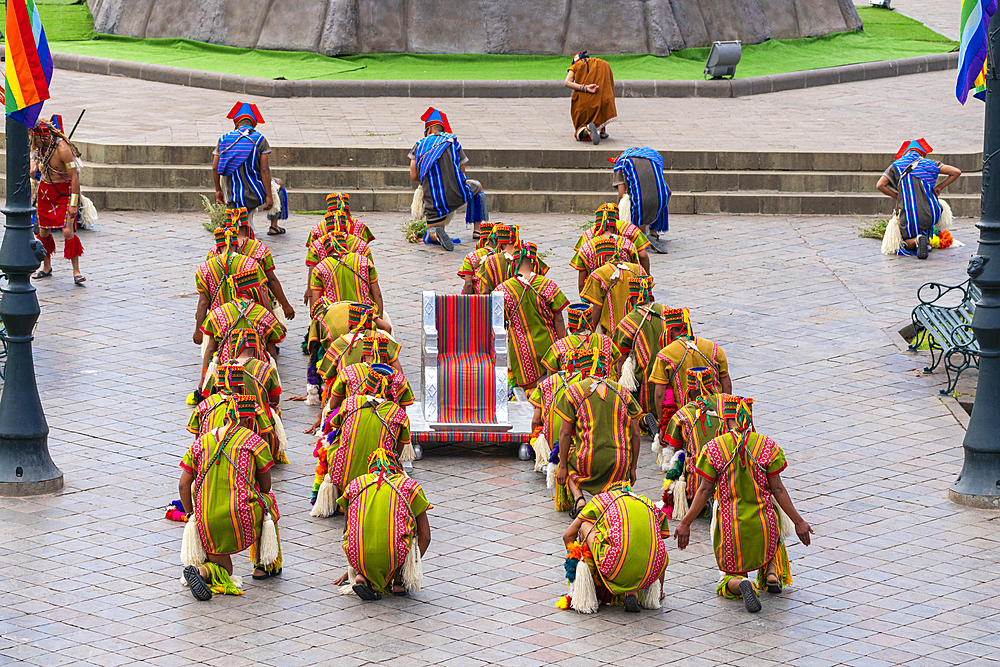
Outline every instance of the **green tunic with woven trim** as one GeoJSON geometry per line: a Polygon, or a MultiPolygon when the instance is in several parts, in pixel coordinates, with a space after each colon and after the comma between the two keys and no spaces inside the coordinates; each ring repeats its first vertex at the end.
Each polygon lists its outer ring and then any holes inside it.
{"type": "MultiPolygon", "coordinates": [[[[361,362],[364,345],[362,336],[349,333],[339,337],[325,351],[324,355],[317,364],[317,370],[320,375],[327,380],[336,378],[338,365],[342,359],[345,366],[361,362]]],[[[392,364],[398,359],[401,347],[389,334],[377,329],[379,338],[387,340],[387,357],[380,360],[381,363],[392,364]]]]}
{"type": "Polygon", "coordinates": [[[392,401],[383,400],[373,407],[368,403],[371,397],[360,395],[346,397],[331,422],[331,431],[341,430],[338,438],[327,447],[327,459],[330,477],[336,488],[343,489],[355,478],[368,472],[368,459],[379,447],[398,454],[397,441],[401,447],[410,442],[410,425],[405,410],[392,401]]]}
{"type": "Polygon", "coordinates": [[[533,274],[528,277],[515,277],[500,284],[496,289],[503,294],[505,311],[508,324],[508,359],[515,384],[522,387],[533,386],[545,373],[541,360],[558,337],[554,320],[570,303],[556,283],[538,274],[533,274]]]}

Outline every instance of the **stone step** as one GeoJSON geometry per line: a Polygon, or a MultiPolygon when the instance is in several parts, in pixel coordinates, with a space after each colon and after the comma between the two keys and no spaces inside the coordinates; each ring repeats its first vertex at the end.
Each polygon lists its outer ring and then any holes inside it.
{"type": "MultiPolygon", "coordinates": [[[[752,152],[663,150],[664,168],[670,170],[748,170],[881,172],[893,161],[893,153],[826,152],[752,152]]],[[[610,150],[582,145],[573,149],[519,148],[465,148],[471,164],[477,167],[580,169],[590,168],[610,171],[609,157],[615,157],[622,149],[610,150]]],[[[274,146],[271,160],[274,166],[343,167],[378,167],[386,165],[408,166],[407,154],[412,145],[402,140],[397,148],[274,146]]],[[[81,151],[84,162],[112,165],[210,165],[212,160],[213,145],[100,144],[81,141],[75,143],[81,151]]],[[[982,152],[950,154],[931,154],[935,159],[951,164],[966,172],[979,171],[982,167],[982,152]]],[[[0,134],[0,148],[5,138],[0,134]]]]}
{"type": "MultiPolygon", "coordinates": [[[[670,201],[670,212],[678,214],[710,213],[800,215],[804,214],[890,216],[892,202],[879,193],[805,193],[765,191],[736,192],[714,191],[703,192],[675,191],[670,201]]],[[[191,211],[202,209],[202,195],[213,197],[210,188],[85,188],[85,194],[92,199],[99,210],[191,211]]],[[[519,191],[493,191],[490,196],[490,209],[499,213],[539,213],[546,212],[575,213],[589,217],[600,204],[613,200],[611,192],[519,191]]],[[[350,194],[352,211],[391,211],[408,212],[412,199],[412,189],[341,189],[350,194]]],[[[312,211],[325,210],[326,189],[292,191],[290,198],[290,209],[312,211]]],[[[980,194],[956,194],[945,196],[957,217],[975,217],[979,215],[980,194]]]]}
{"type": "MultiPolygon", "coordinates": [[[[780,192],[839,193],[872,193],[881,172],[737,170],[666,170],[663,175],[671,191],[704,192],[737,192],[767,190],[780,192]]],[[[611,179],[608,170],[592,169],[547,169],[469,168],[468,177],[481,181],[491,196],[504,191],[611,192],[611,179]]],[[[282,178],[291,191],[361,189],[413,189],[407,167],[277,167],[271,172],[277,177],[282,178]]],[[[81,174],[83,188],[186,188],[211,187],[211,171],[209,167],[176,165],[118,165],[88,164],[81,174]]],[[[950,194],[975,194],[981,192],[981,173],[968,173],[948,189],[950,194]]]]}

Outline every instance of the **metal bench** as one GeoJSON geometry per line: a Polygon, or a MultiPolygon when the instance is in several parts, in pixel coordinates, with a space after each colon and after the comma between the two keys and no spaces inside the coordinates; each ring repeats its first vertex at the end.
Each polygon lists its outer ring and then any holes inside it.
{"type": "Polygon", "coordinates": [[[908,349],[915,351],[926,341],[932,357],[932,364],[924,369],[924,373],[932,373],[943,359],[948,381],[947,388],[940,391],[943,396],[953,391],[962,373],[970,367],[979,368],[979,345],[971,327],[976,305],[981,296],[980,289],[968,280],[960,284],[952,286],[931,282],[922,285],[918,290],[919,303],[912,311],[911,318],[916,335],[908,349]]]}

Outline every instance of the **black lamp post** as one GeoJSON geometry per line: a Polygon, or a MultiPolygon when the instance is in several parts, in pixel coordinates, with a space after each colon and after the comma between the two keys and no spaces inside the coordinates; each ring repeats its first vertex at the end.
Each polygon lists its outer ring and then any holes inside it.
{"type": "Polygon", "coordinates": [[[2,212],[6,217],[5,233],[0,249],[0,268],[7,277],[7,285],[1,289],[0,315],[7,331],[8,351],[2,396],[0,400],[0,496],[26,496],[55,492],[63,487],[63,476],[50,457],[47,445],[48,428],[38,393],[34,371],[31,346],[33,328],[40,313],[37,296],[28,276],[39,267],[46,251],[32,233],[32,213],[29,171],[29,140],[27,127],[7,117],[6,121],[7,203],[2,212]]]}
{"type": "Polygon", "coordinates": [[[949,491],[949,498],[958,504],[983,508],[1000,508],[1000,156],[1000,81],[996,65],[1000,59],[1000,11],[993,15],[988,28],[988,60],[982,181],[981,219],[977,226],[980,230],[979,249],[969,262],[968,273],[974,284],[982,290],[982,296],[976,307],[972,328],[980,347],[979,378],[971,420],[963,443],[964,463],[961,473],[949,491]]]}

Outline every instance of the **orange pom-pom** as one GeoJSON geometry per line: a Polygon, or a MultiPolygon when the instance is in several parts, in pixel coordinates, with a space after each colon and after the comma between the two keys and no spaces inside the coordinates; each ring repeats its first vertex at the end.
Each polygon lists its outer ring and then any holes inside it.
{"type": "Polygon", "coordinates": [[[952,236],[948,230],[945,230],[939,233],[939,248],[945,248],[949,247],[953,244],[954,240],[952,236]]]}

